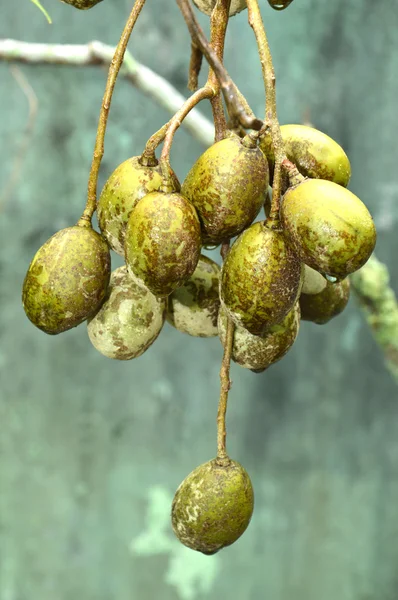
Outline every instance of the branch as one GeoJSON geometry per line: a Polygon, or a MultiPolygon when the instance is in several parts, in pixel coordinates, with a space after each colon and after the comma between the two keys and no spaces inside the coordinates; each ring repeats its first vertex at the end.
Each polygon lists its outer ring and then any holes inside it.
{"type": "Polygon", "coordinates": [[[373,255],[363,268],[350,276],[352,287],[358,299],[366,320],[373,334],[376,341],[384,353],[387,367],[398,384],[398,303],[394,292],[389,283],[390,277],[387,267],[373,255]]]}
{"type": "MultiPolygon", "coordinates": [[[[114,54],[115,48],[96,41],[83,45],[50,44],[32,43],[8,39],[0,40],[0,61],[20,62],[28,64],[47,64],[71,66],[102,66],[109,67],[114,54]]],[[[137,62],[127,50],[120,74],[134,85],[138,89],[155,100],[155,101],[173,115],[186,100],[171,84],[147,67],[137,62]]],[[[206,147],[210,146],[214,139],[214,125],[198,111],[194,109],[184,121],[183,125],[194,138],[206,147]]]]}

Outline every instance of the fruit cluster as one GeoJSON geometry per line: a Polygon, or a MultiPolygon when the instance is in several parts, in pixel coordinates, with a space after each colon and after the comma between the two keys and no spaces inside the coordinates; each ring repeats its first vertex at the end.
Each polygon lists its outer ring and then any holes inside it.
{"type": "MultiPolygon", "coordinates": [[[[267,121],[247,135],[240,126],[230,130],[212,105],[218,140],[197,159],[181,186],[168,161],[174,132],[196,102],[207,97],[217,101],[214,81],[193,95],[167,125],[150,138],[142,155],[126,160],[111,174],[96,202],[97,178],[111,96],[129,36],[145,0],[136,0],[110,68],[97,135],[86,209],[77,224],[56,233],[36,252],[23,283],[23,305],[28,318],[40,329],[49,334],[58,334],[86,321],[89,338],[96,349],[106,357],[128,361],[143,354],[158,337],[166,320],[178,330],[195,337],[219,336],[225,351],[221,370],[221,391],[217,422],[217,457],[194,470],[179,486],[172,505],[172,525],[177,538],[188,547],[210,555],[235,542],[247,528],[253,512],[254,495],[250,479],[244,468],[226,454],[225,416],[229,386],[229,359],[254,372],[261,373],[285,356],[297,338],[301,319],[323,324],[342,312],[349,299],[349,275],[366,263],[374,248],[377,237],[372,219],[363,202],[346,189],[352,172],[344,150],[325,134],[305,125],[278,126],[273,76],[267,78],[267,121]],[[203,254],[203,250],[222,245],[223,267],[203,254]],[[110,249],[125,258],[125,265],[111,272],[110,249]],[[96,208],[101,233],[95,232],[90,221],[96,208]],[[160,160],[155,159],[155,148],[165,140],[160,160]],[[265,218],[255,220],[264,208],[265,218]]],[[[212,13],[212,35],[218,44],[225,35],[229,8],[232,15],[248,7],[256,35],[266,41],[256,0],[193,0],[204,13],[212,13]]],[[[177,0],[191,26],[190,31],[198,31],[187,0],[177,0]]],[[[273,67],[266,43],[259,44],[263,64],[273,67]]],[[[89,8],[100,0],[66,0],[79,8],[89,8]]],[[[293,0],[267,0],[277,11],[287,7],[293,0]]]]}

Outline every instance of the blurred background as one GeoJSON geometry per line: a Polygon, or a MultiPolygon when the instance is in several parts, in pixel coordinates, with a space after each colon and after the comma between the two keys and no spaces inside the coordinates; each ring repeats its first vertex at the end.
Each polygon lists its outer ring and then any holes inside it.
{"type": "MultiPolygon", "coordinates": [[[[231,456],[247,467],[256,493],[255,513],[247,531],[235,545],[210,558],[181,547],[172,534],[169,515],[174,489],[195,466],[214,457],[221,345],[218,339],[192,339],[166,325],[156,343],[139,359],[125,364],[102,357],[90,344],[84,325],[55,338],[38,331],[26,318],[20,301],[23,278],[34,253],[56,230],[74,224],[82,213],[106,71],[100,67],[10,65],[0,60],[0,195],[3,199],[0,215],[0,600],[152,600],[214,600],[221,597],[252,600],[397,600],[398,592],[398,391],[354,298],[341,316],[323,327],[303,322],[296,345],[282,361],[260,376],[232,365],[233,384],[228,413],[228,446],[231,456]],[[30,120],[26,82],[37,96],[37,114],[30,120]],[[18,159],[25,139],[29,141],[23,161],[18,159]]],[[[390,268],[393,286],[397,291],[398,151],[397,141],[398,53],[398,8],[395,0],[296,0],[285,12],[275,12],[262,0],[262,10],[274,58],[281,124],[308,121],[337,140],[350,156],[353,173],[350,188],[368,205],[378,228],[377,256],[390,268]]],[[[131,0],[105,0],[91,11],[80,11],[54,0],[45,1],[54,23],[50,26],[29,0],[1,0],[0,37],[34,42],[85,43],[95,39],[115,46],[131,6],[131,0]]],[[[134,57],[167,79],[185,96],[190,39],[174,1],[148,0],[129,45],[134,57]]],[[[147,139],[171,115],[124,79],[120,79],[114,96],[99,187],[120,162],[141,152],[147,139]]],[[[258,115],[263,115],[263,83],[254,39],[245,11],[231,20],[226,47],[226,66],[258,115]]],[[[204,147],[181,128],[173,145],[172,164],[181,181],[204,147]]]]}

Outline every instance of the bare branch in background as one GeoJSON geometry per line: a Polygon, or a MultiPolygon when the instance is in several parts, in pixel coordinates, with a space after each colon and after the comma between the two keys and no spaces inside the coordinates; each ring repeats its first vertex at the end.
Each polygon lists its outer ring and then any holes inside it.
{"type": "MultiPolygon", "coordinates": [[[[94,41],[84,45],[50,44],[31,43],[15,40],[0,40],[0,60],[33,64],[50,64],[76,66],[109,66],[114,53],[114,48],[98,41],[94,41]]],[[[186,100],[170,83],[147,67],[137,62],[129,52],[127,52],[120,74],[128,80],[138,89],[155,100],[158,104],[174,115],[186,100]]],[[[197,110],[193,110],[189,116],[184,120],[183,126],[195,139],[205,146],[212,145],[214,137],[214,125],[197,110]]]]}

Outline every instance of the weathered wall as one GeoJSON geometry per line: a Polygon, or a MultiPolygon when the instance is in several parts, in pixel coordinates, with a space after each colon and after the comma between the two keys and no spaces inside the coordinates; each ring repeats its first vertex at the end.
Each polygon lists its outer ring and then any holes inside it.
{"type": "MultiPolygon", "coordinates": [[[[398,391],[386,371],[378,350],[353,301],[345,314],[325,328],[304,323],[295,347],[284,360],[259,377],[234,367],[228,424],[230,454],[246,465],[256,490],[256,511],[249,529],[236,545],[213,557],[203,557],[180,546],[173,538],[169,521],[170,502],[176,486],[193,467],[213,456],[215,444],[215,420],[221,347],[218,340],[192,340],[166,326],[153,348],[138,361],[122,365],[99,356],[89,343],[84,326],[53,339],[34,329],[24,316],[20,300],[21,281],[34,251],[57,229],[75,222],[82,209],[105,74],[102,70],[42,67],[21,67],[39,98],[39,114],[21,179],[0,216],[0,600],[122,600],[139,599],[190,600],[229,598],[288,600],[396,600],[398,593],[398,391]]],[[[264,14],[275,59],[281,122],[296,122],[306,117],[345,145],[354,169],[351,187],[371,208],[379,229],[378,256],[387,262],[397,282],[398,161],[396,107],[398,92],[398,10],[395,0],[298,0],[284,13],[273,13],[264,0],[264,14]]],[[[35,41],[85,42],[93,38],[115,44],[131,3],[127,0],[105,0],[95,10],[80,13],[55,1],[46,3],[55,21],[50,28],[29,0],[1,0],[0,36],[35,41]]],[[[151,0],[146,7],[130,46],[133,54],[184,90],[188,59],[188,38],[175,4],[169,0],[151,0]]],[[[115,95],[100,183],[119,162],[141,150],[146,139],[169,116],[122,80],[115,95]]],[[[6,64],[0,64],[0,190],[5,184],[27,117],[27,102],[6,64]]],[[[263,91],[253,37],[244,13],[232,20],[227,49],[227,65],[259,114],[263,110],[263,91]]],[[[182,179],[201,149],[183,130],[177,136],[172,156],[176,171],[182,179]]]]}

